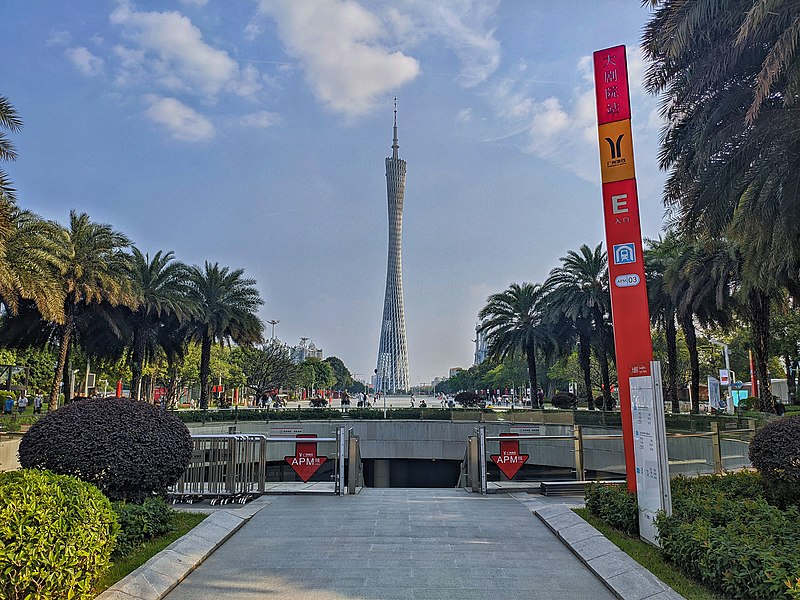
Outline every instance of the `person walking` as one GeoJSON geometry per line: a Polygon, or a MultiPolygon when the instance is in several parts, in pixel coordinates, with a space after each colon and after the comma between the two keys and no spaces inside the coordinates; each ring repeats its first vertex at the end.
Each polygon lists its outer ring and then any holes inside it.
{"type": "Polygon", "coordinates": [[[41,414],[43,401],[42,393],[37,393],[34,398],[33,403],[33,414],[41,414]]]}
{"type": "Polygon", "coordinates": [[[28,399],[25,393],[26,392],[23,392],[17,403],[19,413],[23,413],[26,411],[28,403],[28,399]]]}
{"type": "Polygon", "coordinates": [[[415,407],[415,399],[413,391],[410,396],[410,404],[412,408],[415,407]]]}
{"type": "Polygon", "coordinates": [[[543,390],[540,386],[536,393],[537,401],[539,409],[540,408],[544,408],[544,394],[543,390]]]}

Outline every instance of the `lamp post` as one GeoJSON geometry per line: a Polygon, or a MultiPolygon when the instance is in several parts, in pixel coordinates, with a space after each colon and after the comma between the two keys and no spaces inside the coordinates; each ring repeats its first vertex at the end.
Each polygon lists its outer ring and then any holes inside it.
{"type": "Polygon", "coordinates": [[[267,324],[268,323],[272,326],[271,339],[272,340],[276,339],[275,338],[275,325],[279,324],[281,320],[277,320],[271,319],[272,320],[267,320],[267,324]]]}
{"type": "Polygon", "coordinates": [[[727,372],[728,376],[727,393],[727,399],[732,399],[731,388],[731,375],[729,359],[729,349],[727,344],[714,339],[715,338],[708,338],[711,343],[722,347],[723,349],[725,364],[725,368],[727,372]]]}

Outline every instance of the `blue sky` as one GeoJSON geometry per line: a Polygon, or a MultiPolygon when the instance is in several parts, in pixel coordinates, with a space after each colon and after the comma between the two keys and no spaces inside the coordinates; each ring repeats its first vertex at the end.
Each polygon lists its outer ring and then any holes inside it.
{"type": "Polygon", "coordinates": [[[637,45],[649,12],[634,1],[507,1],[177,0],[169,1],[29,0],[4,3],[0,44],[4,57],[0,93],[10,98],[25,122],[25,129],[12,137],[21,159],[5,168],[17,186],[22,206],[63,223],[73,208],[124,231],[142,251],[172,250],[186,263],[209,261],[242,268],[256,280],[265,302],[262,319],[280,319],[275,335],[292,344],[304,335],[362,376],[375,369],[386,271],[387,217],[384,158],[390,154],[393,97],[397,95],[400,154],[408,163],[403,236],[404,288],[411,379],[414,384],[445,374],[450,366],[471,366],[476,315],[488,296],[515,281],[543,281],[562,255],[584,243],[594,246],[603,238],[597,143],[589,57],[594,50],[623,43],[628,45],[637,172],[645,236],[657,236],[664,216],[660,198],[663,177],[656,165],[658,130],[657,99],[646,96],[639,85],[644,68],[637,45]]]}

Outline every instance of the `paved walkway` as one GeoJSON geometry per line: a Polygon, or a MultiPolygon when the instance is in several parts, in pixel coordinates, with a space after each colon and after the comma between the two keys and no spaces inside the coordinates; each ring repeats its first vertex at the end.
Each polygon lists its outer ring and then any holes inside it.
{"type": "Polygon", "coordinates": [[[458,490],[365,489],[358,495],[341,498],[318,496],[279,497],[263,509],[169,594],[167,600],[253,600],[257,599],[286,600],[499,599],[538,599],[603,600],[615,597],[527,508],[508,496],[483,497],[458,490]]]}

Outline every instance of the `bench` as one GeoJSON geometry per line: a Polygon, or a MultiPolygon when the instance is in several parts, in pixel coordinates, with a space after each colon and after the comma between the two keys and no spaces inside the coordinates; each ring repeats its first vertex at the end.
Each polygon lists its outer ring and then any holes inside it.
{"type": "Polygon", "coordinates": [[[571,481],[542,481],[540,484],[540,494],[545,496],[552,495],[573,495],[577,493],[584,493],[586,485],[598,483],[606,485],[623,484],[627,482],[624,480],[603,480],[597,481],[573,480],[571,481]]]}

